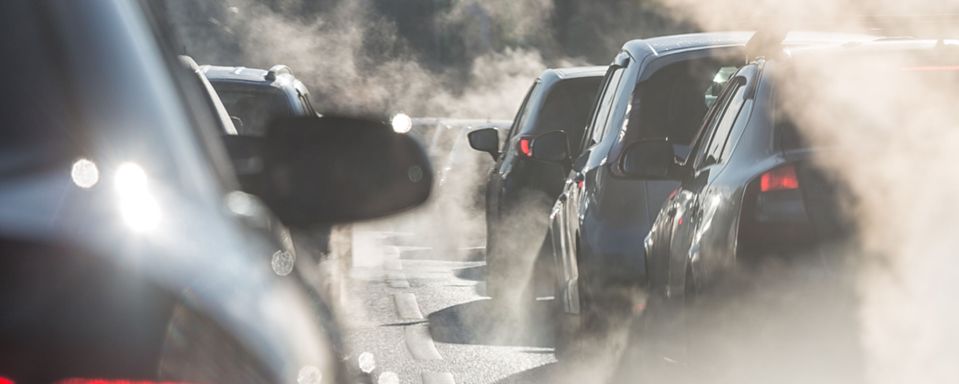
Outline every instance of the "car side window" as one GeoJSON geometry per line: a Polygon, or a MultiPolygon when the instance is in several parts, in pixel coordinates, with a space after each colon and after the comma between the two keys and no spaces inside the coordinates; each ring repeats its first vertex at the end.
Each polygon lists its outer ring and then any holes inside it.
{"type": "Polygon", "coordinates": [[[741,111],[745,101],[744,95],[746,86],[744,81],[737,81],[732,84],[735,88],[725,109],[720,118],[711,142],[706,152],[706,162],[717,163],[723,161],[722,153],[727,143],[735,121],[736,121],[741,111]]]}
{"type": "Polygon", "coordinates": [[[693,160],[692,166],[696,169],[709,165],[704,161],[707,159],[717,134],[719,125],[732,101],[737,91],[741,89],[741,79],[738,78],[728,82],[725,88],[714,105],[707,114],[705,121],[698,136],[695,140],[695,148],[689,159],[693,160]]]}
{"type": "Polygon", "coordinates": [[[607,81],[604,86],[603,92],[598,101],[597,110],[589,130],[586,134],[587,140],[583,140],[583,149],[587,148],[601,141],[604,134],[608,126],[608,121],[611,109],[613,108],[613,101],[619,88],[624,72],[624,67],[612,67],[607,77],[607,81]]]}

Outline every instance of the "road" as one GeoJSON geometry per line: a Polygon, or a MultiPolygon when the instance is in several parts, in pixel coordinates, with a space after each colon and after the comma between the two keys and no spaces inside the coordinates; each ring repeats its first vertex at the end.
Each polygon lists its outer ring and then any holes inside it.
{"type": "Polygon", "coordinates": [[[377,366],[374,377],[383,377],[382,382],[388,383],[394,373],[401,383],[507,383],[548,382],[557,365],[552,348],[551,333],[547,326],[551,300],[538,300],[529,304],[529,317],[510,314],[517,311],[504,311],[483,295],[485,266],[482,260],[482,248],[476,247],[442,252],[416,243],[413,234],[379,229],[359,228],[354,232],[354,262],[348,289],[350,306],[345,315],[346,337],[352,357],[368,351],[375,356],[377,366]]]}

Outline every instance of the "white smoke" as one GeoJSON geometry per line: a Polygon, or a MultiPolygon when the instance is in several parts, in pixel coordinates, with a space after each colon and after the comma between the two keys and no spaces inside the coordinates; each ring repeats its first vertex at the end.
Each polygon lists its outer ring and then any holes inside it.
{"type": "MultiPolygon", "coordinates": [[[[959,319],[953,298],[959,287],[959,260],[955,257],[959,248],[951,223],[959,212],[955,197],[959,191],[959,184],[949,178],[959,157],[953,146],[959,141],[959,120],[953,111],[959,91],[955,82],[936,82],[910,76],[889,76],[916,64],[915,55],[889,53],[878,58],[820,56],[814,65],[800,66],[791,79],[781,79],[794,93],[784,95],[784,110],[817,145],[838,148],[817,160],[851,190],[856,203],[846,209],[859,228],[857,247],[852,251],[850,271],[855,276],[856,298],[839,301],[845,305],[858,305],[857,326],[849,330],[821,312],[830,310],[824,303],[799,301],[810,312],[795,314],[796,322],[772,312],[753,313],[766,321],[751,324],[812,322],[812,334],[822,342],[839,336],[838,329],[856,332],[861,352],[819,355],[819,359],[837,359],[847,366],[837,371],[778,370],[776,366],[757,367],[733,377],[780,381],[848,382],[851,377],[863,376],[870,383],[959,382],[959,333],[954,326],[959,319]]],[[[959,4],[936,1],[901,2],[884,0],[758,1],[747,2],[725,1],[657,0],[677,16],[709,30],[755,29],[818,29],[866,32],[894,36],[954,37],[959,4]],[[930,22],[950,15],[954,16],[949,23],[930,22]]],[[[831,292],[804,279],[786,279],[772,286],[778,300],[787,300],[793,290],[827,298],[831,292]]],[[[772,339],[786,348],[804,342],[796,338],[772,339]]],[[[729,307],[711,309],[731,316],[748,309],[729,307]]],[[[743,367],[745,360],[724,367],[726,373],[743,367]]],[[[829,351],[816,351],[814,347],[803,356],[809,357],[829,351]]],[[[927,44],[955,44],[930,40],[927,44]]],[[[743,342],[730,338],[730,345],[743,342]]]]}

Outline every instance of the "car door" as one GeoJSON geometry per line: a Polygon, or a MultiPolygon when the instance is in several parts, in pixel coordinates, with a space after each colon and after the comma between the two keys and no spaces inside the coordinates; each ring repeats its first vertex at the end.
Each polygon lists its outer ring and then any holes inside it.
{"type": "Polygon", "coordinates": [[[553,210],[550,231],[553,237],[555,259],[563,289],[571,306],[570,311],[578,313],[578,293],[576,289],[576,281],[579,275],[576,260],[576,246],[579,223],[578,215],[585,186],[585,176],[591,155],[601,143],[607,128],[607,123],[610,113],[614,107],[613,101],[619,90],[626,68],[619,65],[611,65],[605,77],[602,91],[598,96],[591,122],[585,132],[579,149],[575,152],[570,172],[566,180],[561,194],[553,210]]]}
{"type": "Polygon", "coordinates": [[[722,204],[727,204],[728,195],[724,188],[717,187],[715,183],[725,167],[733,130],[738,117],[746,104],[746,93],[750,85],[746,77],[738,76],[730,81],[704,126],[703,135],[699,138],[696,148],[687,161],[691,174],[667,204],[667,216],[673,216],[673,236],[669,242],[669,252],[667,285],[665,290],[666,296],[683,295],[685,288],[700,284],[705,272],[704,266],[718,262],[717,260],[702,260],[701,255],[704,234],[710,231],[715,233],[729,228],[712,228],[717,211],[722,204]],[[692,282],[686,281],[687,278],[694,278],[692,282]]]}

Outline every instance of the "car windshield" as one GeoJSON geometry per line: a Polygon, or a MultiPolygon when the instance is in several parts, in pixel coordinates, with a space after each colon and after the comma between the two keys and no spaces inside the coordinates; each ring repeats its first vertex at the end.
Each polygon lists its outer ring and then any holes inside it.
{"type": "Polygon", "coordinates": [[[570,148],[579,148],[584,129],[588,122],[596,94],[599,90],[601,78],[597,77],[590,78],[572,79],[561,81],[551,88],[534,120],[526,124],[519,133],[520,136],[534,137],[550,131],[564,130],[571,141],[570,148]]]}
{"type": "Polygon", "coordinates": [[[293,109],[289,100],[283,91],[270,86],[237,85],[220,82],[213,82],[216,91],[230,115],[238,119],[235,125],[239,134],[244,135],[261,136],[265,134],[268,124],[275,119],[293,116],[293,109]]]}

